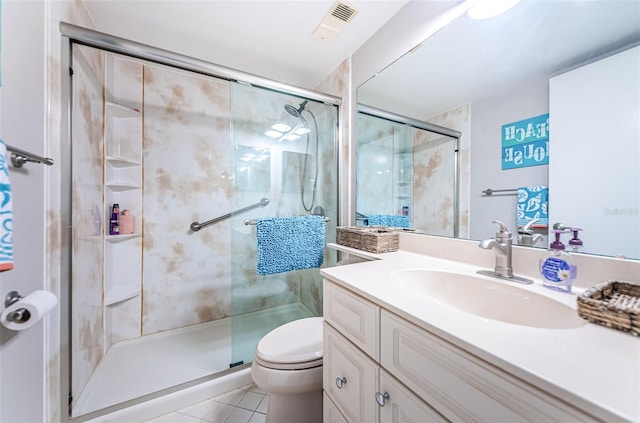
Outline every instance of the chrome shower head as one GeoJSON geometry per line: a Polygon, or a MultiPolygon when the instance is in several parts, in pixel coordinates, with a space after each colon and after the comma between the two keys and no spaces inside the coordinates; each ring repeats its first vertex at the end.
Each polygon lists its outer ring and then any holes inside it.
{"type": "Polygon", "coordinates": [[[298,108],[295,108],[294,106],[287,104],[283,107],[287,112],[288,113],[294,117],[298,118],[301,117],[301,112],[305,109],[307,102],[306,100],[302,102],[298,108]]]}

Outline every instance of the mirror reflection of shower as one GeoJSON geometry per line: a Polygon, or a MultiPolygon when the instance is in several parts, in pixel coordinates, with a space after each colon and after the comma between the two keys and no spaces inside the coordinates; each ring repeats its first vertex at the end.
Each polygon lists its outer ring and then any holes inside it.
{"type": "Polygon", "coordinates": [[[288,104],[284,106],[285,111],[291,116],[300,120],[301,124],[292,126],[287,123],[279,122],[273,125],[271,130],[267,131],[266,135],[281,140],[294,140],[298,139],[303,135],[306,139],[306,145],[303,163],[303,168],[300,177],[300,188],[299,188],[302,205],[305,210],[314,214],[324,214],[323,209],[319,206],[314,209],[315,202],[319,168],[319,157],[318,150],[319,146],[318,133],[318,127],[316,117],[310,109],[306,107],[308,102],[305,99],[298,107],[288,104]],[[310,129],[307,121],[303,115],[303,112],[307,112],[312,118],[314,127],[313,134],[314,151],[313,156],[313,184],[311,190],[310,204],[307,204],[308,198],[305,187],[305,181],[309,173],[311,172],[309,164],[309,156],[311,145],[310,129]]]}

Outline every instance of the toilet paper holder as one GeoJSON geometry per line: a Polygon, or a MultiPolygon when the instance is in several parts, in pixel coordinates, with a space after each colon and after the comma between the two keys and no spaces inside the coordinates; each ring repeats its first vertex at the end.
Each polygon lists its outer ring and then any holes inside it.
{"type": "MultiPolygon", "coordinates": [[[[28,321],[31,316],[30,312],[24,308],[19,308],[12,312],[7,315],[6,320],[15,323],[24,323],[28,321]]],[[[24,298],[16,291],[10,291],[5,298],[4,304],[5,308],[10,306],[24,298]]]]}

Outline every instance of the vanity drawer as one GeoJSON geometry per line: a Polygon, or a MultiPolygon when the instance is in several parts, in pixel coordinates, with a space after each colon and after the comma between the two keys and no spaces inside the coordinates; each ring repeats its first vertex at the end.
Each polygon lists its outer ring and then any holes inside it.
{"type": "Polygon", "coordinates": [[[593,418],[472,355],[400,318],[383,310],[381,314],[381,365],[449,420],[474,422],[481,421],[508,422],[555,422],[595,421],[593,418]]]}
{"type": "Polygon", "coordinates": [[[323,423],[349,423],[342,415],[338,409],[326,393],[327,392],[323,392],[323,423]]]}
{"type": "Polygon", "coordinates": [[[379,323],[380,307],[343,289],[324,279],[323,290],[323,311],[324,319],[346,337],[354,344],[375,360],[379,361],[379,323]]]}
{"type": "Polygon", "coordinates": [[[424,422],[444,423],[448,421],[441,415],[400,383],[383,369],[380,369],[380,393],[389,395],[384,404],[380,409],[380,423],[424,422]]]}
{"type": "Polygon", "coordinates": [[[352,423],[368,423],[377,422],[378,416],[378,407],[374,399],[378,382],[378,365],[357,348],[350,343],[328,324],[325,321],[323,331],[323,389],[348,421],[352,423]]]}

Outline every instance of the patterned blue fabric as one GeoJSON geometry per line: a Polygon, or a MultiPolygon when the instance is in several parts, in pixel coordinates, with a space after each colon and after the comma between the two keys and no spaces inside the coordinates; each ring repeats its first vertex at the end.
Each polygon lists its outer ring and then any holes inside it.
{"type": "Polygon", "coordinates": [[[396,227],[407,228],[410,226],[410,221],[408,216],[400,215],[367,215],[366,217],[365,224],[370,226],[377,225],[396,227]]]}
{"type": "Polygon", "coordinates": [[[7,159],[7,150],[4,142],[0,139],[0,271],[9,270],[13,268],[13,241],[12,232],[13,228],[12,201],[11,189],[7,159]]]}
{"type": "Polygon", "coordinates": [[[258,248],[257,269],[258,275],[267,275],[301,269],[318,268],[322,265],[324,256],[325,234],[325,217],[314,215],[307,216],[285,217],[259,219],[257,223],[257,240],[258,248]]]}
{"type": "Polygon", "coordinates": [[[548,190],[547,186],[518,187],[517,213],[516,214],[517,225],[520,229],[533,219],[537,218],[539,221],[534,223],[535,227],[548,227],[548,190]]]}

